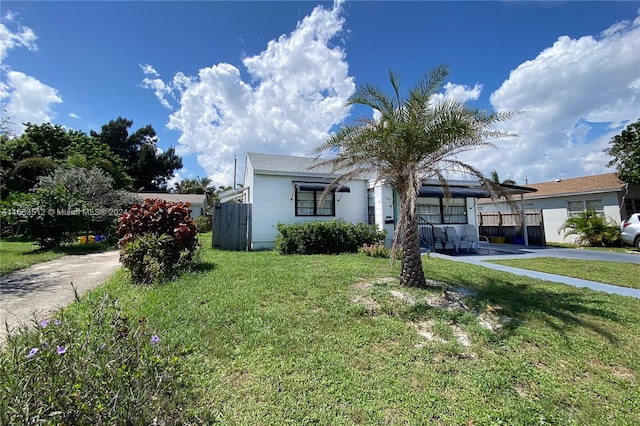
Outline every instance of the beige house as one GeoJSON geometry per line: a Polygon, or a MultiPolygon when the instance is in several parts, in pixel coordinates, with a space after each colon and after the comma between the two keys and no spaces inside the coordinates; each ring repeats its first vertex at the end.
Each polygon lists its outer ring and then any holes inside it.
{"type": "Polygon", "coordinates": [[[140,192],[134,194],[142,199],[158,199],[170,202],[175,202],[190,203],[190,209],[192,210],[191,217],[194,218],[204,214],[207,206],[206,195],[204,194],[189,194],[167,193],[154,193],[140,192]]]}
{"type": "MultiPolygon", "coordinates": [[[[560,230],[568,218],[590,209],[602,214],[611,221],[617,224],[626,219],[634,212],[640,212],[640,185],[628,184],[618,179],[615,173],[608,173],[596,175],[565,179],[557,179],[553,181],[529,184],[526,186],[537,189],[537,192],[524,194],[524,209],[529,210],[541,210],[545,229],[545,237],[547,242],[575,242],[575,236],[567,236],[560,230]]],[[[508,210],[506,203],[483,199],[478,201],[478,211],[484,212],[508,210]]]]}

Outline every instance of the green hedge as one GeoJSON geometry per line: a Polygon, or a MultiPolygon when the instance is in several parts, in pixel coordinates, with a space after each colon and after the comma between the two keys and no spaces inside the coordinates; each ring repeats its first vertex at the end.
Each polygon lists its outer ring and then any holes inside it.
{"type": "Polygon", "coordinates": [[[341,221],[333,220],[331,221],[320,221],[292,224],[277,224],[279,234],[276,240],[276,249],[281,254],[323,254],[356,253],[360,247],[385,241],[386,231],[380,231],[373,225],[368,225],[360,223],[356,225],[341,221]]]}

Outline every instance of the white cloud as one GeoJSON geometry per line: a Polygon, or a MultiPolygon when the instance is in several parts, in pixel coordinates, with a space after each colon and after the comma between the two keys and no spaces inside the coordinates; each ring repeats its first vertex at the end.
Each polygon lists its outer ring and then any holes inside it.
{"type": "Polygon", "coordinates": [[[69,113],[69,117],[77,119],[81,119],[81,117],[74,113],[69,113]]]}
{"type": "MultiPolygon", "coordinates": [[[[37,36],[31,28],[18,25],[18,30],[14,32],[9,29],[4,23],[0,22],[0,62],[4,62],[4,59],[7,57],[9,50],[19,47],[25,47],[30,50],[35,51],[37,50],[37,46],[35,43],[37,36]]],[[[9,23],[14,23],[16,15],[12,12],[8,12],[3,16],[2,21],[9,23]]]]}
{"type": "Polygon", "coordinates": [[[175,95],[179,102],[178,108],[169,118],[168,127],[181,132],[177,149],[180,154],[196,153],[198,161],[216,185],[229,184],[233,179],[233,155],[237,154],[239,162],[243,161],[245,152],[250,151],[289,154],[305,154],[325,140],[331,128],[345,119],[349,111],[344,105],[355,89],[353,78],[348,75],[348,66],[343,49],[331,45],[331,41],[341,32],[344,23],[338,3],[331,10],[318,6],[296,26],[294,31],[269,42],[265,50],[257,55],[245,58],[242,62],[250,76],[250,82],[243,81],[239,69],[230,64],[223,63],[200,69],[197,76],[187,76],[179,71],[169,83],[145,78],[143,86],[152,90],[164,106],[168,95],[175,95]]]}
{"type": "Polygon", "coordinates": [[[610,172],[605,166],[609,159],[603,152],[612,136],[620,132],[620,125],[636,120],[640,115],[640,55],[637,50],[640,45],[640,19],[635,19],[633,23],[626,21],[614,24],[600,34],[599,38],[588,36],[575,39],[565,36],[559,37],[553,45],[545,49],[534,59],[524,62],[511,72],[509,77],[491,96],[491,103],[497,111],[525,111],[505,125],[508,129],[518,134],[519,138],[498,142],[499,151],[484,151],[468,154],[464,157],[486,172],[496,169],[501,177],[514,179],[520,184],[551,180],[558,178],[610,172]],[[596,123],[603,123],[600,130],[594,132],[596,123]]]}
{"type": "Polygon", "coordinates": [[[57,91],[53,88],[41,82],[35,78],[18,71],[9,71],[6,76],[8,89],[8,102],[5,103],[7,114],[14,123],[14,129],[15,133],[20,134],[24,129],[21,123],[28,122],[38,124],[51,121],[52,117],[51,104],[63,102],[57,91]]]}
{"type": "Polygon", "coordinates": [[[444,85],[444,93],[436,94],[433,98],[435,103],[440,102],[445,99],[454,99],[462,102],[466,102],[470,100],[477,100],[481,94],[483,86],[476,83],[473,88],[464,85],[460,85],[449,82],[444,85]]]}
{"type": "Polygon", "coordinates": [[[38,50],[35,41],[37,37],[32,29],[18,24],[18,28],[15,32],[5,26],[3,22],[15,24],[16,14],[8,11],[2,18],[3,23],[0,23],[0,68],[2,76],[0,82],[0,100],[13,124],[11,130],[17,134],[21,134],[25,128],[21,123],[28,122],[40,124],[51,120],[53,114],[51,110],[52,104],[61,103],[62,100],[57,90],[41,82],[36,78],[25,74],[19,71],[10,70],[5,60],[10,50],[19,47],[24,47],[32,51],[38,50]]]}

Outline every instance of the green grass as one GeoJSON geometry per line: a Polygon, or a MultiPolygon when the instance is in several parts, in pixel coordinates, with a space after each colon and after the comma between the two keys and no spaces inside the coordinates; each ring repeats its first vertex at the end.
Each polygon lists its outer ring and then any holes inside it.
{"type": "Polygon", "coordinates": [[[538,257],[526,259],[496,260],[489,261],[492,263],[519,268],[554,274],[610,284],[619,286],[640,289],[640,264],[634,263],[625,263],[602,261],[570,259],[564,259],[548,257],[538,257]]]}
{"type": "Polygon", "coordinates": [[[103,286],[87,295],[88,301],[67,308],[67,315],[91,316],[87,302],[100,299],[106,293],[118,299],[120,308],[136,317],[146,317],[164,341],[180,353],[184,383],[191,387],[193,402],[184,411],[185,421],[239,425],[322,424],[341,425],[364,424],[580,424],[599,425],[640,423],[640,300],[551,283],[441,259],[424,259],[427,277],[478,292],[464,299],[460,309],[437,308],[426,302],[439,297],[441,289],[422,290],[398,287],[398,265],[391,270],[388,260],[358,255],[322,256],[281,256],[273,252],[225,252],[206,249],[200,270],[159,286],[133,286],[121,270],[103,286]],[[481,326],[485,322],[501,325],[495,332],[481,326]]]}
{"type": "Polygon", "coordinates": [[[639,254],[638,250],[633,247],[629,246],[617,247],[601,247],[583,246],[575,244],[565,243],[550,243],[546,245],[552,247],[566,248],[570,248],[583,249],[597,251],[611,252],[624,253],[632,253],[639,254]]]}
{"type": "Polygon", "coordinates": [[[2,238],[0,241],[0,276],[17,270],[24,269],[35,264],[57,259],[67,254],[80,254],[98,251],[106,248],[101,244],[74,244],[54,250],[40,250],[34,241],[15,238],[2,238]]]}

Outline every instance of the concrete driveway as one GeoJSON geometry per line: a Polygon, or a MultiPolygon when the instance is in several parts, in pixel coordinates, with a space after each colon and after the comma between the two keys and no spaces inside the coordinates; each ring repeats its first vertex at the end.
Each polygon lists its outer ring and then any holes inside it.
{"type": "Polygon", "coordinates": [[[5,322],[12,328],[20,324],[32,323],[34,316],[38,320],[44,319],[60,308],[66,306],[74,301],[74,286],[80,296],[103,283],[120,267],[118,250],[82,255],[68,255],[55,260],[34,265],[28,268],[0,277],[0,342],[6,334],[5,322]]]}
{"type": "MultiPolygon", "coordinates": [[[[477,253],[461,250],[457,253],[432,253],[431,256],[469,263],[489,268],[548,281],[558,282],[578,287],[585,287],[595,290],[615,294],[640,298],[640,290],[615,286],[608,284],[523,269],[488,263],[489,260],[501,260],[541,257],[550,257],[570,259],[593,260],[627,263],[635,263],[640,264],[640,253],[636,252],[622,253],[582,249],[545,247],[537,246],[523,246],[504,244],[490,244],[488,248],[483,248],[477,253]]],[[[625,270],[621,267],[620,274],[624,274],[625,270]]]]}

